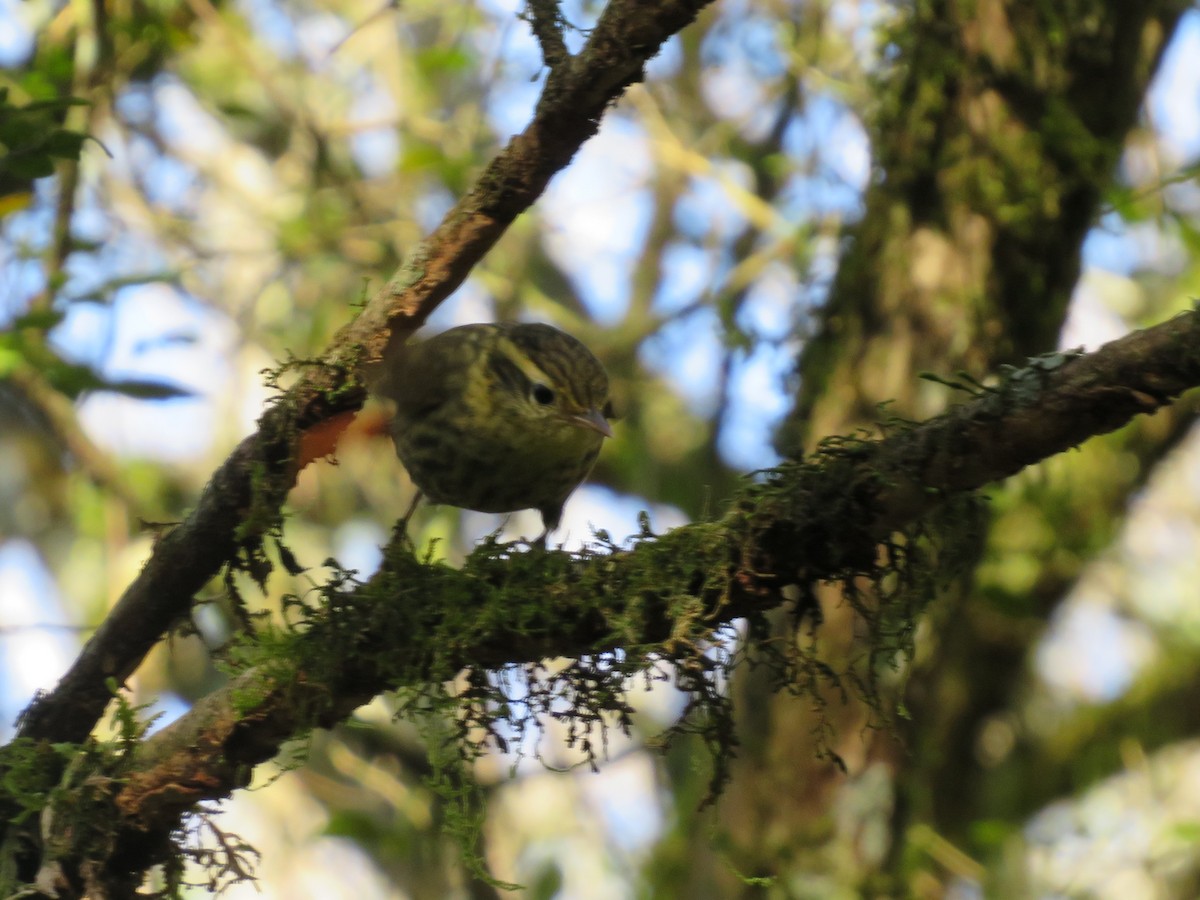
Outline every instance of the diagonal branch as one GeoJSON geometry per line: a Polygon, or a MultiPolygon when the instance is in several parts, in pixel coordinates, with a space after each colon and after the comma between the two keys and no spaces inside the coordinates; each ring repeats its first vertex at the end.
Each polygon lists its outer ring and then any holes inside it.
{"type": "Polygon", "coordinates": [[[581,656],[621,647],[671,655],[679,645],[699,641],[722,624],[779,606],[797,583],[839,578],[870,565],[879,542],[937,509],[946,499],[1010,475],[1155,410],[1200,382],[1200,312],[1194,311],[1110,343],[1092,354],[1040,358],[1024,369],[1009,372],[1001,386],[926,423],[810,461],[790,464],[776,472],[769,486],[750,486],[720,520],[680,528],[621,553],[576,557],[548,552],[519,567],[511,556],[488,575],[420,564],[401,546],[388,547],[382,569],[366,584],[336,595],[336,607],[314,621],[293,658],[281,665],[248,670],[140,747],[135,771],[118,797],[124,839],[135,844],[150,834],[165,834],[197,802],[224,797],[246,783],[253,766],[274,756],[282,742],[315,726],[329,726],[381,691],[451,678],[458,667],[492,668],[557,656],[581,656]],[[433,643],[447,649],[440,668],[431,668],[433,643]],[[696,564],[698,545],[706,562],[696,564]]]}
{"type": "Polygon", "coordinates": [[[523,16],[529,24],[542,49],[543,59],[546,66],[553,70],[570,58],[566,47],[563,34],[564,21],[558,0],[527,0],[527,11],[523,16]]]}
{"type": "Polygon", "coordinates": [[[635,0],[610,0],[583,50],[549,75],[532,121],[488,165],[475,185],[351,324],[341,330],[323,356],[260,420],[257,432],[244,440],[214,474],[188,519],[158,542],[149,561],[53,691],[36,699],[21,717],[19,736],[78,743],[91,731],[110,699],[106,679],[124,682],[165,632],[189,613],[194,594],[243,548],[254,543],[276,518],[296,475],[297,443],[304,430],[341,413],[359,409],[365,397],[364,375],[389,349],[403,342],[462,281],[518,214],[530,208],[550,179],[598,129],[604,110],[643,75],[644,65],[670,36],[690,23],[709,0],[665,0],[651,4],[635,0]]]}

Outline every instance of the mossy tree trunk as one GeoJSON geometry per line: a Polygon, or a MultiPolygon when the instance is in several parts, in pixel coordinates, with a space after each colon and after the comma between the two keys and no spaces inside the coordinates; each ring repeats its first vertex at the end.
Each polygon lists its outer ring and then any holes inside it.
{"type": "MultiPolygon", "coordinates": [[[[921,371],[982,377],[996,366],[1053,349],[1080,266],[1080,247],[1094,223],[1162,51],[1186,3],[1092,2],[1067,9],[1051,3],[919,1],[895,28],[894,57],[870,131],[877,174],[861,221],[852,228],[818,335],[803,352],[801,395],[780,441],[784,450],[878,421],[881,402],[896,414],[921,419],[948,403],[947,389],[917,378],[921,371]]],[[[742,874],[777,876],[786,896],[801,895],[790,880],[822,873],[844,888],[864,890],[901,848],[907,825],[922,820],[961,842],[970,823],[986,814],[974,741],[985,717],[1007,704],[1043,618],[1078,568],[1053,573],[1013,627],[995,627],[996,609],[977,610],[986,586],[965,583],[941,601],[936,616],[940,636],[910,682],[907,703],[917,733],[899,748],[888,730],[870,729],[871,711],[832,692],[826,710],[816,712],[808,700],[770,692],[748,671],[738,685],[744,744],[733,784],[721,802],[718,822],[742,874]],[[887,841],[864,839],[869,819],[837,811],[848,777],[833,760],[816,752],[826,714],[834,726],[832,747],[861,789],[886,806],[890,789],[864,786],[873,762],[898,783],[899,801],[887,841]]],[[[819,642],[828,661],[847,665],[855,649],[855,612],[832,591],[825,591],[819,642]]],[[[1137,479],[1112,479],[1104,515],[1073,519],[1078,532],[1062,540],[1083,547],[1104,531],[1137,479]]],[[[1171,432],[1137,443],[1141,457],[1155,457],[1178,433],[1171,432]]],[[[728,897],[737,882],[717,863],[728,897]]]]}

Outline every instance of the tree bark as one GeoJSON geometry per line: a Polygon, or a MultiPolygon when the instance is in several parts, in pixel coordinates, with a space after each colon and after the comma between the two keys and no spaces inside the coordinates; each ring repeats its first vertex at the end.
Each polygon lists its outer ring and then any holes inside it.
{"type": "MultiPolygon", "coordinates": [[[[901,415],[921,418],[940,410],[945,395],[914,378],[919,371],[982,373],[1052,347],[1079,271],[1081,242],[1096,218],[1147,86],[1186,3],[1095,2],[1068,10],[1048,4],[925,0],[895,26],[894,61],[871,132],[877,175],[867,193],[863,220],[851,229],[818,335],[803,351],[801,395],[780,440],[784,448],[851,431],[873,417],[880,402],[901,415]]],[[[830,828],[832,805],[848,780],[838,766],[812,752],[818,718],[806,704],[782,694],[763,704],[763,685],[747,672],[737,686],[743,711],[745,751],[720,813],[738,869],[750,875],[828,874],[838,883],[861,886],[886,859],[830,828]]],[[[893,773],[909,764],[887,736],[864,728],[869,710],[852,703],[841,709],[836,750],[855,775],[876,761],[893,773]]],[[[829,614],[820,637],[823,654],[836,665],[857,653],[853,610],[831,593],[822,598],[829,614]]],[[[955,683],[981,698],[1013,676],[1017,655],[1008,650],[1005,671],[955,683]]],[[[964,659],[987,657],[986,636],[976,634],[964,659]]],[[[910,709],[923,723],[937,720],[935,708],[910,709]]],[[[923,817],[930,813],[920,799],[910,814],[923,817]]],[[[727,896],[742,890],[726,878],[727,896]]]]}

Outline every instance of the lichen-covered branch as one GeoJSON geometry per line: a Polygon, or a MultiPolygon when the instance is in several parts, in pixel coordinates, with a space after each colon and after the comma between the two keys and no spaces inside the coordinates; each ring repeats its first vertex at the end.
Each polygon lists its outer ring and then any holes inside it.
{"type": "Polygon", "coordinates": [[[1118,429],[1139,413],[1152,413],[1195,385],[1200,365],[1200,311],[1192,310],[1151,328],[1131,333],[1089,354],[1077,352],[1050,354],[1031,360],[1029,367],[1006,370],[998,387],[987,389],[973,402],[954,408],[928,425],[902,436],[897,442],[899,481],[880,510],[876,529],[897,527],[927,507],[929,493],[966,491],[1009,476],[1034,463],[1074,447],[1089,438],[1118,429]]]}
{"type": "MultiPolygon", "coordinates": [[[[800,615],[817,614],[811,583],[880,576],[880,543],[891,553],[912,545],[913,526],[955,498],[1155,410],[1200,382],[1200,313],[1193,311],[1085,354],[1054,354],[1005,373],[995,386],[973,388],[975,398],[922,425],[892,424],[883,438],[830,440],[806,460],[790,462],[744,490],[720,519],[637,540],[632,550],[574,555],[486,543],[458,570],[420,563],[401,539],[392,542],[381,570],[364,585],[344,580],[326,592],[282,651],[267,649],[236,679],[137,750],[135,770],[115,800],[123,818],[121,847],[169,832],[196,803],[225,796],[245,783],[253,766],[273,756],[282,742],[315,726],[329,726],[380,691],[450,680],[463,669],[490,670],[556,656],[590,658],[620,648],[622,666],[646,666],[659,657],[672,660],[682,670],[711,664],[703,654],[713,632],[737,618],[760,622],[763,612],[791,600],[800,615]],[[908,540],[888,545],[899,529],[908,530],[908,540]]],[[[952,538],[925,528],[932,543],[952,538]]]]}
{"type": "Polygon", "coordinates": [[[541,47],[545,65],[552,69],[557,67],[569,58],[564,39],[563,31],[564,23],[558,0],[527,0],[525,17],[541,47]]]}
{"type": "Polygon", "coordinates": [[[611,0],[581,52],[550,73],[532,122],[490,162],[471,192],[462,199],[401,269],[336,338],[324,355],[260,420],[258,431],[243,441],[213,476],[188,518],[159,541],[150,559],[53,692],[37,698],[22,717],[18,734],[38,740],[79,742],[91,731],[111,697],[105,681],[124,682],[163,635],[189,612],[194,594],[242,551],[253,555],[256,542],[278,523],[279,510],[296,477],[297,442],[305,429],[360,406],[365,398],[363,375],[391,347],[403,342],[462,281],[518,214],[529,208],[552,177],[597,130],[604,111],[628,85],[642,78],[643,67],[667,38],[690,23],[709,0],[676,0],[647,4],[634,0],[611,0]]]}

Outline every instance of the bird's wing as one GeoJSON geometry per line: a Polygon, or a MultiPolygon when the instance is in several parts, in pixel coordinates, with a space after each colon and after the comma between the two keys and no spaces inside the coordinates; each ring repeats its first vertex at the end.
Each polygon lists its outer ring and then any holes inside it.
{"type": "Polygon", "coordinates": [[[453,329],[454,338],[449,331],[420,343],[405,345],[396,356],[381,384],[380,392],[395,402],[397,409],[396,422],[410,421],[430,415],[445,404],[461,396],[463,389],[462,381],[479,351],[480,345],[490,337],[489,331],[493,326],[478,325],[453,329]]]}

